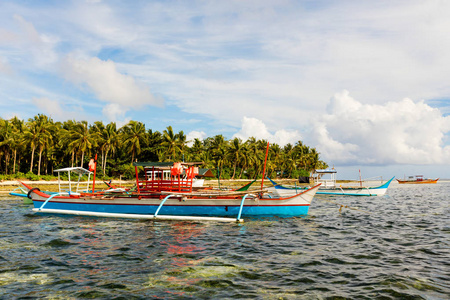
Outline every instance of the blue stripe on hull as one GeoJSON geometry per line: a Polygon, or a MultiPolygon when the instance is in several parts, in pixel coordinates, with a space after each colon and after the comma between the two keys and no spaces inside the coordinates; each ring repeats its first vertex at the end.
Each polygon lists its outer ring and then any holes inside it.
{"type": "MultiPolygon", "coordinates": [[[[125,205],[85,204],[53,202],[48,202],[45,206],[46,209],[54,209],[73,210],[97,212],[117,213],[138,214],[154,214],[159,205],[125,205]]],[[[231,206],[195,206],[163,205],[158,214],[162,215],[203,216],[237,217],[239,210],[239,205],[231,206]]],[[[309,205],[290,206],[244,206],[242,212],[242,216],[296,216],[307,215],[309,209],[309,205]]],[[[39,201],[34,201],[35,208],[40,208],[43,202],[39,201]]]]}

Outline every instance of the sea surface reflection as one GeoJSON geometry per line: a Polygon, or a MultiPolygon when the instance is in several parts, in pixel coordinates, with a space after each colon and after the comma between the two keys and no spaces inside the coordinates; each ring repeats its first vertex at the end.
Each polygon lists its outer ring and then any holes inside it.
{"type": "Polygon", "coordinates": [[[37,215],[18,198],[7,197],[0,201],[0,298],[5,299],[31,299],[35,298],[66,299],[98,298],[105,299],[296,299],[449,299],[450,291],[450,182],[441,181],[434,185],[408,186],[393,184],[384,197],[315,197],[308,217],[248,219],[243,224],[206,222],[144,221],[53,215],[37,215]]]}

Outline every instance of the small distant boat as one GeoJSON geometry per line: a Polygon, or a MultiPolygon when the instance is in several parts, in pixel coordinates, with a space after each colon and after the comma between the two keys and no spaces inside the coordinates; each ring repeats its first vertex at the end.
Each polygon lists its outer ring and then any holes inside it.
{"type": "Polygon", "coordinates": [[[424,178],[423,175],[416,175],[414,176],[410,176],[406,179],[400,180],[402,179],[397,179],[398,183],[401,184],[436,184],[439,179],[440,178],[434,179],[432,179],[424,178]]]}

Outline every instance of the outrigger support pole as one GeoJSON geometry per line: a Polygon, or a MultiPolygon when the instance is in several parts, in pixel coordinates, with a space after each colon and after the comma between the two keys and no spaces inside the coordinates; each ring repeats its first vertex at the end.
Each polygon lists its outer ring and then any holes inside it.
{"type": "Polygon", "coordinates": [[[154,218],[156,218],[161,208],[168,198],[169,198],[171,197],[176,195],[171,194],[167,196],[162,200],[162,201],[156,211],[154,215],[154,218]]]}
{"type": "Polygon", "coordinates": [[[44,207],[53,197],[61,195],[59,194],[61,193],[58,193],[54,194],[47,198],[46,200],[41,206],[38,210],[41,211],[44,207]]]}
{"type": "Polygon", "coordinates": [[[242,199],[240,206],[239,212],[236,220],[237,221],[239,222],[240,220],[241,215],[245,199],[248,198],[246,197],[250,195],[249,194],[245,194],[242,199]]]}

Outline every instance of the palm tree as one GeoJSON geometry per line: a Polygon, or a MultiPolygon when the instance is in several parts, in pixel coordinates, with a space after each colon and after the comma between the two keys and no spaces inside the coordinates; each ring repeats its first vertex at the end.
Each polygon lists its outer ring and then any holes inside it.
{"type": "Polygon", "coordinates": [[[204,151],[204,147],[201,141],[197,138],[195,138],[194,141],[193,145],[189,148],[189,155],[190,155],[189,159],[192,161],[199,161],[201,160],[201,156],[204,151]]]}
{"type": "Polygon", "coordinates": [[[38,172],[38,176],[41,176],[40,175],[42,156],[43,151],[50,146],[53,140],[52,139],[52,133],[53,121],[46,116],[44,115],[39,115],[39,118],[38,123],[39,129],[37,141],[37,145],[39,146],[39,153],[38,172]]]}
{"type": "Polygon", "coordinates": [[[147,132],[147,143],[142,147],[141,156],[145,161],[159,161],[159,156],[161,156],[161,160],[164,160],[164,152],[161,145],[162,141],[162,134],[156,130],[154,133],[152,129],[148,129],[147,132]]]}
{"type": "Polygon", "coordinates": [[[80,166],[83,167],[84,157],[85,153],[93,147],[94,143],[92,134],[90,133],[87,121],[76,122],[72,132],[70,132],[70,140],[69,147],[76,149],[81,152],[81,162],[80,166]]]}
{"type": "Polygon", "coordinates": [[[25,125],[23,120],[19,120],[16,116],[10,120],[13,126],[13,129],[14,139],[10,145],[13,150],[14,154],[13,170],[13,174],[15,174],[16,168],[17,152],[23,147],[24,143],[24,129],[25,125]]]}
{"type": "Polygon", "coordinates": [[[277,144],[271,144],[269,150],[269,155],[270,159],[269,160],[270,162],[268,170],[268,174],[273,174],[273,172],[280,171],[280,167],[282,163],[282,151],[279,145],[277,144]]]}
{"type": "Polygon", "coordinates": [[[93,139],[96,146],[95,153],[98,153],[100,150],[100,162],[101,160],[100,166],[103,171],[104,164],[105,148],[106,148],[105,141],[106,143],[105,136],[105,127],[102,121],[95,121],[93,125],[90,128],[91,139],[93,139]]]}
{"type": "Polygon", "coordinates": [[[228,144],[227,152],[229,159],[229,161],[233,161],[233,173],[231,179],[235,179],[236,170],[237,166],[242,160],[243,153],[245,149],[245,144],[243,144],[241,139],[239,138],[234,138],[234,139],[230,141],[229,146],[228,144]]]}
{"type": "Polygon", "coordinates": [[[69,120],[64,122],[60,131],[59,135],[59,139],[58,143],[61,149],[63,149],[63,153],[72,155],[71,156],[71,167],[74,167],[75,155],[76,152],[78,147],[76,143],[72,143],[74,138],[72,134],[77,123],[75,120],[69,120]]]}
{"type": "Polygon", "coordinates": [[[166,153],[168,156],[168,160],[176,160],[177,156],[177,153],[182,151],[181,148],[180,136],[178,134],[174,134],[173,130],[171,126],[168,126],[163,132],[162,140],[161,146],[165,148],[166,149],[166,153]]]}
{"type": "Polygon", "coordinates": [[[176,135],[176,137],[179,150],[180,148],[180,153],[184,162],[184,156],[186,146],[187,148],[187,143],[190,142],[186,140],[186,136],[183,131],[179,131],[176,135]]]}
{"type": "Polygon", "coordinates": [[[12,123],[8,120],[0,119],[0,146],[3,150],[2,152],[4,153],[5,157],[5,174],[8,174],[9,163],[11,146],[14,142],[14,138],[13,127],[12,123]]]}
{"type": "Polygon", "coordinates": [[[133,162],[135,158],[141,151],[141,144],[146,143],[148,139],[148,137],[146,133],[145,126],[143,123],[135,121],[130,121],[128,124],[121,128],[122,129],[121,134],[123,143],[123,147],[128,148],[128,153],[132,153],[132,157],[131,161],[133,162]]]}
{"type": "Polygon", "coordinates": [[[226,146],[227,144],[225,139],[223,135],[217,135],[212,138],[212,139],[208,141],[209,145],[209,151],[211,151],[212,158],[214,159],[216,164],[216,168],[218,169],[218,177],[222,176],[223,172],[223,166],[226,160],[226,146]]]}
{"type": "Polygon", "coordinates": [[[37,122],[35,116],[35,119],[30,118],[27,123],[26,125],[26,129],[24,133],[24,139],[27,144],[30,145],[32,152],[31,157],[30,168],[30,172],[32,172],[33,168],[34,158],[34,154],[36,149],[37,143],[39,136],[39,130],[37,122]]]}
{"type": "Polygon", "coordinates": [[[107,173],[106,172],[106,164],[108,155],[110,151],[114,154],[119,146],[119,133],[116,127],[116,123],[114,122],[110,122],[112,123],[107,124],[105,129],[103,133],[103,137],[105,141],[104,143],[105,149],[105,155],[103,164],[103,174],[107,173]]]}
{"type": "Polygon", "coordinates": [[[288,178],[289,177],[290,177],[293,170],[295,169],[296,165],[295,155],[294,153],[292,144],[289,143],[283,147],[283,157],[282,162],[283,160],[282,167],[282,174],[286,174],[288,178]]]}

